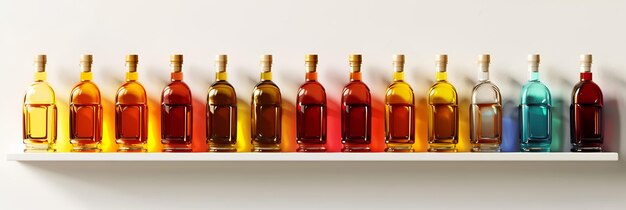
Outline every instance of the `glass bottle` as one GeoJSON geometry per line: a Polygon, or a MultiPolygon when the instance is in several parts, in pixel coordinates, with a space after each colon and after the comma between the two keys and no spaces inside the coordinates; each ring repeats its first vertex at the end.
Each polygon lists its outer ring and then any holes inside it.
{"type": "Polygon", "coordinates": [[[46,55],[37,55],[35,58],[36,71],[34,77],[34,83],[29,86],[24,97],[23,112],[23,142],[25,146],[24,152],[44,152],[49,151],[54,152],[54,145],[56,140],[57,128],[57,109],[55,103],[55,92],[46,80],[45,66],[47,61],[46,55]]]}
{"type": "Polygon", "coordinates": [[[393,55],[393,68],[394,66],[393,82],[387,87],[385,95],[385,139],[386,147],[385,151],[390,152],[412,152],[413,150],[412,146],[415,141],[415,124],[414,101],[414,95],[413,90],[409,84],[404,81],[404,69],[405,55],[393,55]]]}
{"type": "Polygon", "coordinates": [[[572,104],[570,108],[570,126],[572,148],[571,152],[600,152],[603,150],[604,126],[603,94],[599,86],[592,81],[591,65],[592,63],[592,55],[589,54],[585,55],[581,55],[581,65],[580,82],[575,85],[572,94],[572,104]]]}
{"type": "Polygon", "coordinates": [[[521,126],[520,135],[521,151],[526,152],[549,152],[552,140],[551,135],[552,124],[551,109],[551,95],[549,90],[539,79],[538,67],[540,62],[540,56],[537,54],[533,54],[528,57],[530,77],[529,81],[522,88],[520,103],[519,125],[521,126]]]}
{"type": "Polygon", "coordinates": [[[296,111],[297,133],[298,152],[322,152],[326,151],[327,114],[326,97],[326,93],[324,88],[317,80],[316,65],[317,67],[318,56],[314,54],[310,54],[305,56],[306,73],[305,78],[305,83],[299,87],[296,103],[297,105],[296,111]]]}
{"type": "Polygon", "coordinates": [[[183,77],[182,68],[183,56],[179,54],[175,54],[170,57],[170,64],[172,68],[171,79],[171,83],[169,84],[163,89],[161,97],[161,140],[164,152],[191,152],[192,134],[192,99],[191,92],[187,84],[182,81],[183,77]]]}
{"type": "Polygon", "coordinates": [[[349,58],[351,68],[350,81],[344,88],[342,92],[341,111],[342,136],[343,152],[370,152],[371,134],[371,124],[372,116],[370,91],[366,84],[361,81],[362,76],[361,71],[361,66],[362,56],[359,54],[352,54],[349,58]]]}
{"type": "Polygon", "coordinates": [[[115,124],[116,142],[118,145],[118,152],[144,152],[145,150],[144,146],[147,140],[148,109],[147,104],[148,104],[146,92],[143,86],[138,81],[137,65],[138,63],[138,55],[126,55],[126,66],[127,70],[126,77],[126,82],[119,87],[116,93],[116,107],[115,124]]]}
{"type": "Polygon", "coordinates": [[[436,82],[431,87],[429,91],[428,103],[429,105],[429,147],[428,151],[433,152],[456,152],[457,150],[456,146],[458,142],[459,117],[458,106],[458,96],[455,88],[447,79],[447,55],[443,54],[441,55],[437,55],[436,62],[436,82]]]}
{"type": "Polygon", "coordinates": [[[237,99],[235,89],[227,80],[226,66],[227,64],[227,55],[217,55],[215,60],[216,74],[216,81],[212,84],[208,90],[207,99],[207,110],[206,139],[209,146],[209,151],[214,152],[236,152],[237,128],[237,99]]]}
{"type": "Polygon", "coordinates": [[[72,151],[77,152],[99,152],[102,139],[102,134],[103,114],[101,102],[101,95],[99,89],[92,80],[93,76],[91,71],[92,59],[92,55],[83,55],[80,62],[81,66],[80,82],[72,89],[70,99],[70,142],[72,145],[72,151]]]}
{"type": "Polygon", "coordinates": [[[479,83],[473,88],[470,107],[470,137],[473,152],[499,152],[502,139],[502,103],[500,91],[497,86],[492,83],[489,79],[489,72],[490,54],[484,54],[479,56],[479,83]]]}
{"type": "Polygon", "coordinates": [[[272,81],[272,74],[271,70],[272,60],[272,55],[263,55],[261,58],[261,65],[262,71],[261,76],[261,80],[255,87],[253,91],[251,103],[251,132],[253,148],[252,150],[256,152],[280,152],[281,134],[281,120],[282,116],[281,95],[279,87],[272,81]]]}

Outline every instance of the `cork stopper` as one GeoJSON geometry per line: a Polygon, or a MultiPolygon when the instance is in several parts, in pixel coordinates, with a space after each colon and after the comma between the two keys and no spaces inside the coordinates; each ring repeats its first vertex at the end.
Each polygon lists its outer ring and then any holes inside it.
{"type": "Polygon", "coordinates": [[[170,56],[170,62],[173,63],[178,63],[182,64],[183,62],[183,55],[181,54],[174,54],[170,56]]]}
{"type": "Polygon", "coordinates": [[[527,56],[529,57],[528,58],[529,70],[533,72],[538,72],[538,68],[540,61],[540,55],[538,54],[531,54],[527,56]]]}
{"type": "Polygon", "coordinates": [[[265,54],[267,55],[262,55],[260,58],[260,62],[262,69],[263,72],[270,72],[273,60],[273,56],[270,54],[265,54]]]}
{"type": "Polygon", "coordinates": [[[403,69],[405,61],[405,55],[403,54],[396,54],[395,56],[394,54],[392,58],[393,60],[394,71],[399,72],[403,72],[404,69],[403,69]]]}
{"type": "Polygon", "coordinates": [[[592,56],[591,54],[582,54],[581,56],[580,54],[581,72],[591,72],[592,56]]]}
{"type": "Polygon", "coordinates": [[[307,72],[316,72],[316,66],[318,62],[318,55],[316,54],[308,54],[306,55],[305,56],[305,64],[307,72]]]}
{"type": "Polygon", "coordinates": [[[47,56],[44,54],[39,54],[41,55],[36,55],[34,59],[34,62],[37,67],[36,70],[38,72],[45,72],[45,65],[47,62],[47,56]]]}
{"type": "Polygon", "coordinates": [[[80,63],[82,68],[81,69],[82,72],[91,72],[91,67],[93,60],[93,56],[90,54],[83,54],[80,59],[80,63]]]}
{"type": "Polygon", "coordinates": [[[438,72],[446,72],[447,70],[447,66],[448,58],[447,54],[439,54],[437,55],[436,56],[436,68],[438,72]]]}
{"type": "Polygon", "coordinates": [[[490,54],[482,54],[478,56],[478,62],[481,67],[481,71],[486,72],[488,71],[488,67],[490,63],[490,54]]]}
{"type": "Polygon", "coordinates": [[[219,54],[221,55],[216,55],[215,59],[215,63],[217,71],[218,72],[224,72],[226,71],[226,67],[228,59],[227,60],[227,55],[223,54],[219,54]]]}
{"type": "Polygon", "coordinates": [[[353,54],[349,56],[349,60],[351,68],[351,72],[360,72],[360,68],[362,61],[362,55],[360,54],[353,54]]]}
{"type": "Polygon", "coordinates": [[[183,55],[181,54],[174,54],[170,56],[170,64],[172,67],[172,72],[180,72],[182,71],[183,55]]]}
{"type": "Polygon", "coordinates": [[[137,67],[138,61],[138,55],[134,54],[127,54],[125,58],[126,63],[128,72],[136,72],[137,70],[136,65],[137,67]]]}

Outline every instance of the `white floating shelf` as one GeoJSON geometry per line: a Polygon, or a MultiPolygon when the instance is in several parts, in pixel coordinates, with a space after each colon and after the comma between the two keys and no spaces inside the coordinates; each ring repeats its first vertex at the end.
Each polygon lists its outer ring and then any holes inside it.
{"type": "Polygon", "coordinates": [[[299,161],[618,161],[618,153],[613,152],[593,153],[572,153],[564,152],[560,153],[556,152],[550,153],[532,153],[509,152],[505,153],[14,153],[6,155],[9,161],[190,161],[299,161]]]}

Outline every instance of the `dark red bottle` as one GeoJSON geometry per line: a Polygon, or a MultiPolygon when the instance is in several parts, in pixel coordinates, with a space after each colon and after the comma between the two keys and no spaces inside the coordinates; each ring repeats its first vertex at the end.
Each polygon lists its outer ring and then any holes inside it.
{"type": "Polygon", "coordinates": [[[371,124],[372,116],[370,91],[366,84],[361,81],[361,54],[350,55],[350,63],[351,67],[350,82],[344,88],[342,94],[342,100],[341,115],[343,152],[370,152],[371,134],[371,124]]]}
{"type": "Polygon", "coordinates": [[[183,60],[182,55],[171,55],[171,62],[172,69],[171,78],[171,83],[163,89],[161,100],[161,136],[164,152],[191,152],[192,134],[192,101],[191,92],[188,86],[183,82],[182,65],[183,60]]]}
{"type": "Polygon", "coordinates": [[[592,55],[581,55],[581,67],[580,82],[574,86],[572,97],[572,104],[570,108],[570,126],[572,148],[571,152],[601,152],[602,150],[604,133],[603,98],[602,92],[598,85],[592,81],[591,65],[592,59],[592,55]]]}
{"type": "Polygon", "coordinates": [[[326,147],[327,117],[326,94],[324,87],[317,81],[317,74],[316,70],[317,60],[317,55],[306,55],[305,62],[307,68],[307,72],[305,77],[306,82],[298,89],[296,118],[297,120],[297,142],[299,146],[297,150],[299,152],[322,152],[326,151],[326,147]]]}

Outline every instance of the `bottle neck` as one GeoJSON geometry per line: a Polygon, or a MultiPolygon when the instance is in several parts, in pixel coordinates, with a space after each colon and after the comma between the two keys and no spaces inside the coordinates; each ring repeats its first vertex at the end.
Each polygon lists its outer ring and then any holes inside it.
{"type": "Polygon", "coordinates": [[[305,76],[305,81],[317,81],[318,76],[317,72],[313,71],[314,72],[307,72],[305,76]]]}
{"type": "Polygon", "coordinates": [[[261,73],[261,81],[271,81],[272,79],[272,72],[270,71],[265,71],[261,73]]]}
{"type": "Polygon", "coordinates": [[[215,78],[216,76],[216,81],[226,81],[227,79],[227,74],[224,70],[223,72],[218,71],[215,75],[216,75],[215,78]]]}
{"type": "Polygon", "coordinates": [[[446,81],[447,79],[447,72],[443,71],[445,72],[438,71],[437,73],[436,71],[436,80],[439,81],[446,81]]]}
{"type": "Polygon", "coordinates": [[[81,72],[80,76],[80,80],[83,81],[91,81],[93,78],[92,72],[83,72],[85,71],[81,72]]]}
{"type": "Polygon", "coordinates": [[[404,72],[402,71],[395,71],[393,75],[393,81],[395,82],[400,81],[404,81],[404,72]]]}
{"type": "Polygon", "coordinates": [[[529,81],[539,81],[539,72],[537,71],[530,71],[530,74],[529,81]]]}
{"type": "Polygon", "coordinates": [[[485,81],[489,81],[489,66],[484,64],[482,64],[479,66],[478,79],[478,80],[482,82],[485,81]]]}
{"type": "Polygon", "coordinates": [[[592,73],[590,72],[581,72],[580,75],[580,81],[592,81],[592,73]]]}
{"type": "Polygon", "coordinates": [[[183,77],[183,73],[181,72],[172,72],[171,75],[171,81],[182,81],[183,77]]]}
{"type": "Polygon", "coordinates": [[[350,75],[350,81],[361,81],[362,77],[362,74],[359,70],[359,72],[351,72],[350,75]]]}
{"type": "Polygon", "coordinates": [[[34,75],[34,81],[39,82],[41,82],[46,81],[47,77],[45,70],[45,64],[43,63],[36,63],[36,71],[34,75]]]}
{"type": "Polygon", "coordinates": [[[127,63],[127,66],[126,81],[134,81],[138,80],[138,77],[137,68],[136,64],[131,64],[127,63]]]}

